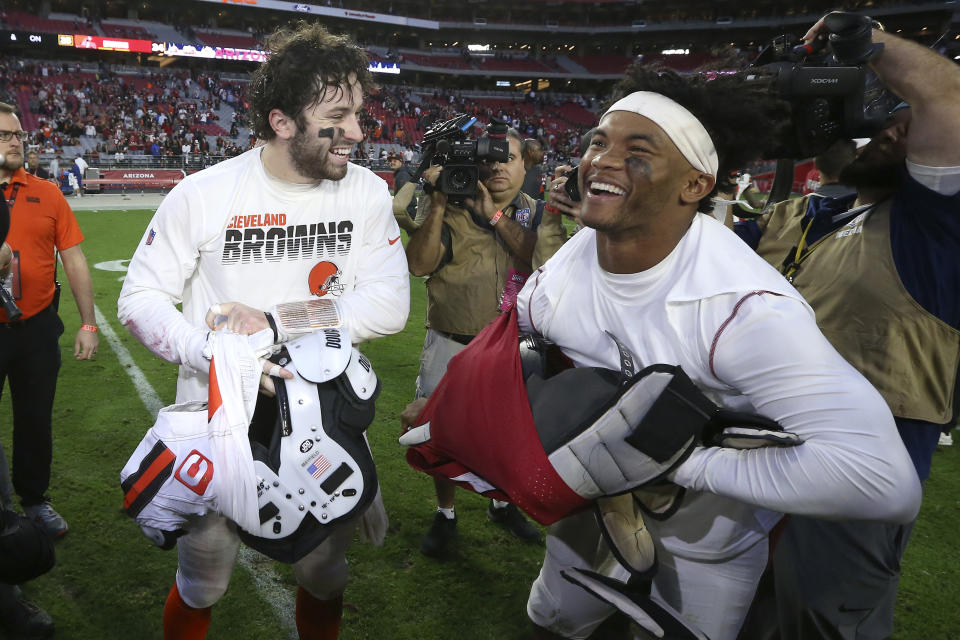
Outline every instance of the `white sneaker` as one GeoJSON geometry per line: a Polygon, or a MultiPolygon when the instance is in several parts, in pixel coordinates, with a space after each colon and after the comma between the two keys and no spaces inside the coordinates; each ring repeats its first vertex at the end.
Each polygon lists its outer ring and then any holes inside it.
{"type": "Polygon", "coordinates": [[[44,530],[50,537],[55,538],[61,537],[67,533],[69,528],[66,522],[52,507],[49,502],[43,502],[37,505],[25,506],[24,509],[26,516],[32,520],[44,530]]]}
{"type": "Polygon", "coordinates": [[[938,442],[938,446],[951,446],[953,443],[952,435],[949,433],[941,433],[938,442]]]}

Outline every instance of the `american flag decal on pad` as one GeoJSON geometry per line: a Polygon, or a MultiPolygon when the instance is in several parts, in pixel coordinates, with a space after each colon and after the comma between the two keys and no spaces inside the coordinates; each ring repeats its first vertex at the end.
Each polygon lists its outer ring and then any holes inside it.
{"type": "Polygon", "coordinates": [[[307,468],[307,470],[314,478],[319,479],[331,466],[331,464],[325,456],[319,454],[310,464],[307,468]]]}

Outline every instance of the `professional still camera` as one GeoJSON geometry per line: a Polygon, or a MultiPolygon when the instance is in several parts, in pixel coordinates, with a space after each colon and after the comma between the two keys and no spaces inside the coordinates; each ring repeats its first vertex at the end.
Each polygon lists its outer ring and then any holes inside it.
{"type": "Polygon", "coordinates": [[[439,165],[443,168],[434,187],[448,196],[451,203],[460,204],[476,195],[478,184],[484,177],[482,173],[485,162],[506,162],[509,158],[509,147],[507,135],[508,124],[493,116],[484,134],[475,140],[470,140],[470,133],[477,119],[468,115],[458,115],[433,127],[425,133],[421,145],[422,159],[414,177],[418,179],[425,169],[432,165],[439,165]]]}

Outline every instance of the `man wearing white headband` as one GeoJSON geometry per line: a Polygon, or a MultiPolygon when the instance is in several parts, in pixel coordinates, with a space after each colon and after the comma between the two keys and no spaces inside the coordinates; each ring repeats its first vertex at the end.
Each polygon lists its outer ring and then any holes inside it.
{"type": "MultiPolygon", "coordinates": [[[[794,288],[720,223],[707,214],[717,187],[729,188],[730,169],[746,164],[759,151],[735,134],[751,127],[772,130],[775,116],[723,78],[710,83],[671,74],[655,75],[634,66],[617,90],[622,97],[604,114],[578,169],[584,227],[529,279],[517,299],[521,331],[539,334],[559,347],[576,365],[620,370],[621,351],[607,334],[614,334],[635,359],[636,370],[655,364],[678,365],[712,401],[728,409],[761,414],[804,439],[800,446],[740,450],[700,446],[666,476],[668,488],[681,494],[677,511],[645,519],[654,540],[659,568],[652,582],[651,597],[676,609],[687,624],[714,640],[736,638],[767,559],[767,533],[785,511],[829,518],[857,518],[905,522],[919,510],[919,485],[888,408],[870,384],[837,354],[817,328],[813,312],[794,288]]],[[[586,639],[615,609],[564,578],[560,572],[572,568],[592,570],[624,582],[631,576],[603,544],[593,512],[563,518],[550,528],[542,571],[531,589],[527,607],[538,639],[586,639]]]]}

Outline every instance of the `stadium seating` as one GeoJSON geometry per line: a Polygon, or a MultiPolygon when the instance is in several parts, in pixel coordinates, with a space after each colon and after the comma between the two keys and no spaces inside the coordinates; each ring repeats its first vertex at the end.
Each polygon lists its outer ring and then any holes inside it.
{"type": "Polygon", "coordinates": [[[434,67],[448,69],[470,69],[474,68],[461,56],[451,55],[438,55],[416,54],[404,51],[402,54],[404,62],[412,63],[424,67],[434,67]]]}
{"type": "Polygon", "coordinates": [[[204,44],[228,48],[255,49],[259,49],[260,45],[255,37],[248,35],[240,35],[209,31],[195,30],[197,38],[204,44]]]}
{"type": "Polygon", "coordinates": [[[591,73],[598,74],[622,74],[633,60],[629,57],[624,55],[606,54],[595,54],[592,55],[576,57],[571,57],[571,60],[591,73]]]}
{"type": "Polygon", "coordinates": [[[75,34],[90,29],[79,20],[70,20],[50,19],[22,11],[10,9],[6,11],[8,28],[42,32],[75,34]]]}
{"type": "Polygon", "coordinates": [[[654,54],[643,55],[643,61],[644,66],[663,67],[680,72],[693,72],[708,69],[715,69],[721,60],[707,53],[690,53],[692,54],[680,55],[654,54]]]}
{"type": "Polygon", "coordinates": [[[549,66],[537,60],[531,59],[507,57],[486,57],[474,59],[474,65],[478,70],[499,71],[523,71],[536,73],[551,72],[556,72],[556,69],[549,66]]]}
{"type": "Polygon", "coordinates": [[[588,109],[580,105],[571,102],[551,108],[556,115],[570,123],[583,125],[589,127],[596,123],[597,115],[588,109]]]}
{"type": "Polygon", "coordinates": [[[107,22],[101,22],[100,27],[105,36],[116,37],[120,37],[153,41],[157,40],[157,36],[143,27],[123,24],[111,24],[107,22]]]}

